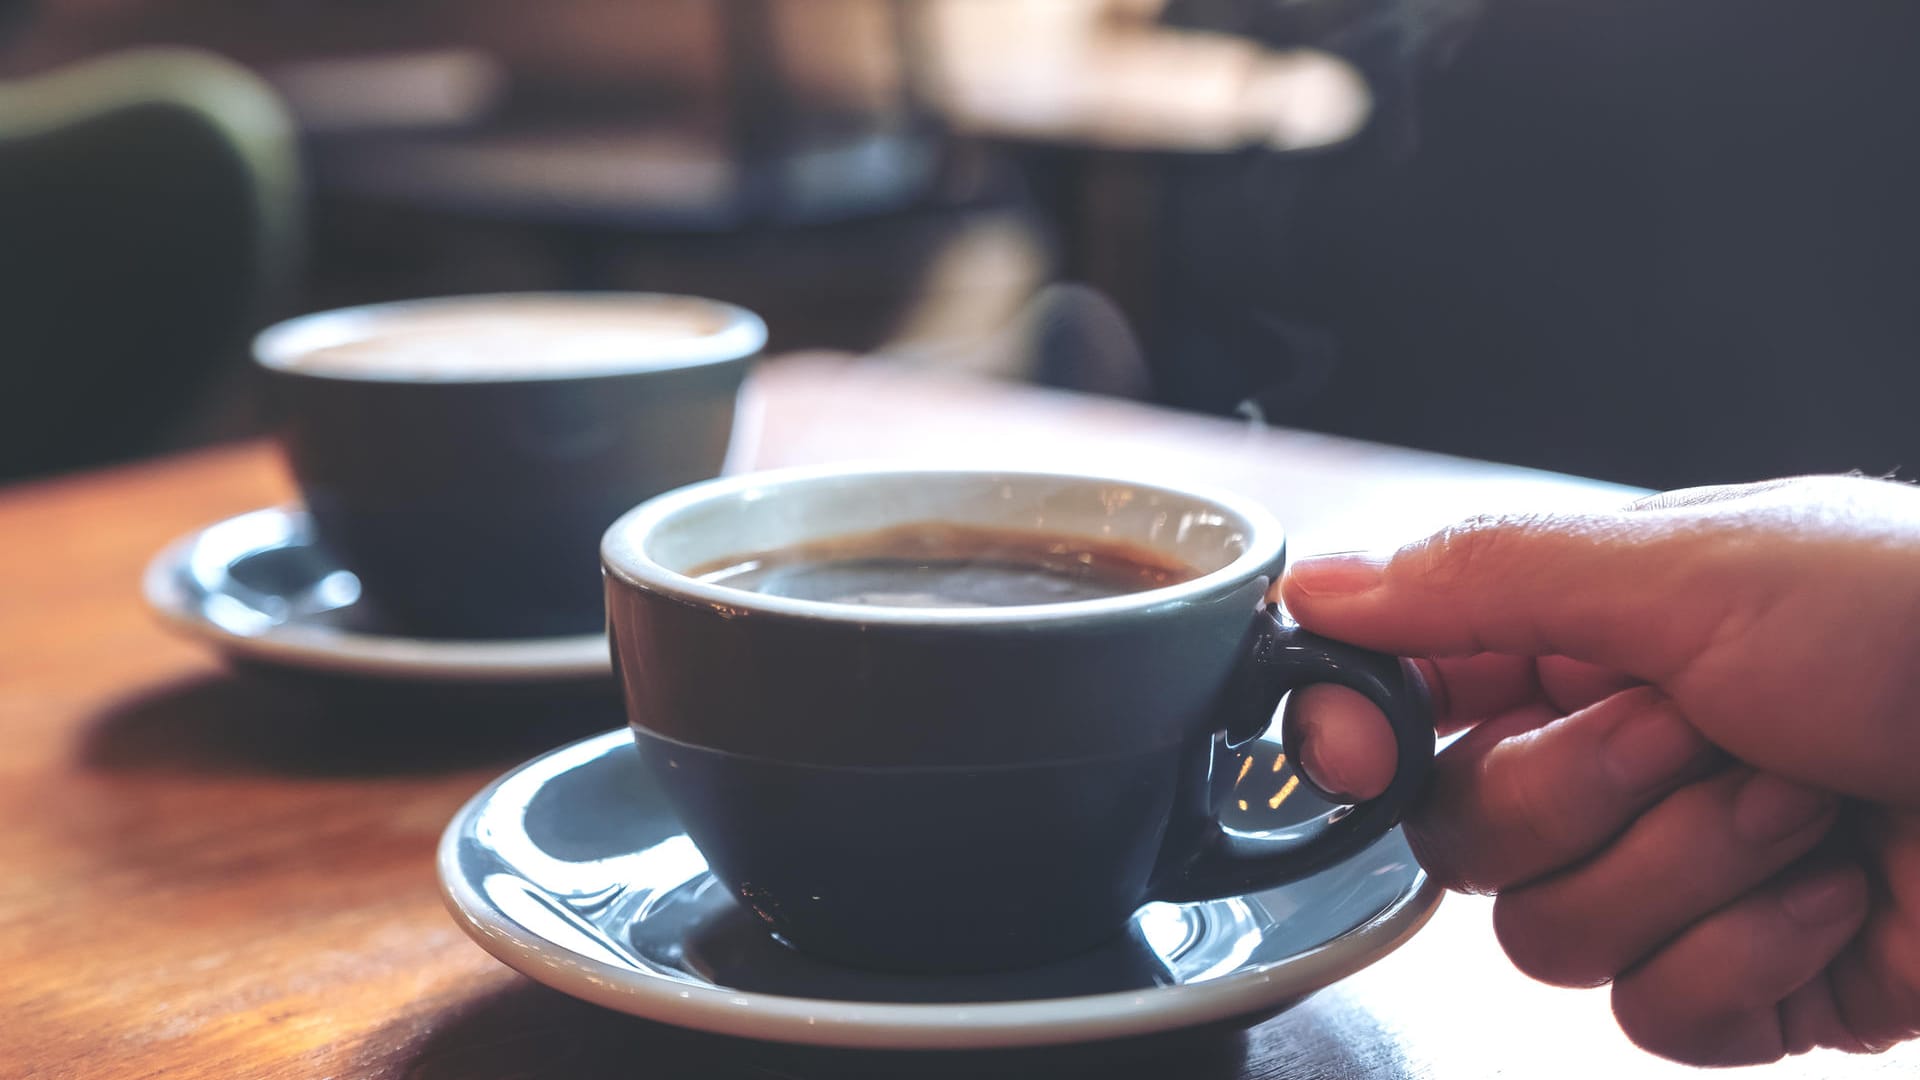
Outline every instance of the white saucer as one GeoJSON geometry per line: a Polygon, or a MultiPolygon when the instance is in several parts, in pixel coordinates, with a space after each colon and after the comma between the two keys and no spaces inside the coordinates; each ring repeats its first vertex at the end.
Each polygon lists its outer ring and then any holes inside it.
{"type": "MultiPolygon", "coordinates": [[[[623,728],[557,749],[512,771],[475,796],[453,819],[439,844],[438,869],[443,895],[457,922],[482,948],[529,977],[575,997],[650,1020],[753,1039],[843,1047],[906,1049],[984,1048],[1074,1043],[1264,1018],[1383,957],[1419,930],[1442,894],[1419,867],[1398,830],[1346,864],[1283,888],[1195,905],[1148,904],[1136,915],[1128,935],[1092,953],[1042,967],[988,975],[912,976],[855,971],[816,961],[775,941],[706,872],[704,861],[646,777],[629,733],[623,728]]],[[[1310,816],[1328,808],[1302,793],[1290,812],[1310,816]]],[[[1252,752],[1272,758],[1279,748],[1262,742],[1252,752]]]]}
{"type": "Polygon", "coordinates": [[[313,541],[308,516],[298,509],[269,508],[230,518],[181,538],[157,555],[144,573],[143,590],[147,603],[172,629],[207,643],[240,660],[338,675],[421,682],[536,683],[610,678],[611,665],[604,634],[509,640],[432,640],[396,634],[383,628],[375,611],[360,601],[358,579],[334,564],[313,541]]]}

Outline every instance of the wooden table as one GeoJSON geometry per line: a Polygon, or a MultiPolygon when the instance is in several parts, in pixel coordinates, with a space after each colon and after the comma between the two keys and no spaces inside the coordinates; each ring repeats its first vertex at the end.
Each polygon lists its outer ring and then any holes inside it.
{"type": "MultiPolygon", "coordinates": [[[[1612,1025],[1604,993],[1545,989],[1518,975],[1495,947],[1485,900],[1453,897],[1424,932],[1385,961],[1251,1032],[1203,1032],[1105,1046],[931,1057],[804,1050],[679,1032],[580,1004],[512,973],[465,940],[441,908],[432,876],[432,846],[452,811],[497,772],[547,745],[618,722],[610,712],[496,714],[423,702],[343,701],[224,669],[213,655],[164,635],[135,594],[141,566],[163,542],[201,523],[287,498],[290,488],[270,447],[251,444],[0,491],[0,971],[0,1076],[420,1078],[927,1075],[1245,1077],[1659,1077],[1687,1072],[1636,1052],[1612,1025]]],[[[1609,504],[1623,491],[1542,473],[996,385],[815,357],[768,364],[749,384],[736,466],[869,458],[1084,466],[1225,484],[1266,500],[1296,529],[1296,552],[1401,540],[1468,511],[1609,504]]],[[[1878,1058],[1811,1057],[1759,1074],[1771,1077],[1915,1076],[1920,1045],[1878,1058]]]]}

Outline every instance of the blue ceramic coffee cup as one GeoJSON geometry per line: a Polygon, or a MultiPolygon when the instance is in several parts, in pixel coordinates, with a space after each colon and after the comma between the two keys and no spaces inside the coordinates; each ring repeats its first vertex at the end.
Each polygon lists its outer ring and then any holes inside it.
{"type": "Polygon", "coordinates": [[[361,579],[365,600],[395,632],[435,637],[510,638],[595,633],[604,622],[595,549],[609,522],[647,497],[720,473],[732,430],[737,390],[767,336],[760,318],[733,305],[690,297],[627,293],[538,293],[451,297],[364,306],[303,316],[267,329],[253,347],[282,420],[282,446],[323,545],[361,579]]]}
{"type": "Polygon", "coordinates": [[[616,521],[602,542],[612,651],[631,727],[644,760],[719,880],[791,946],[850,965],[908,971],[980,970],[1040,963],[1090,948],[1120,932],[1141,904],[1232,896],[1312,874],[1363,850],[1395,824],[1430,768],[1435,740],[1425,688],[1409,662],[1311,635],[1286,621],[1265,597],[1284,564],[1284,532],[1267,510],[1240,497],[1092,476],[996,471],[813,469],[742,476],[697,484],[653,499],[616,521]],[[709,570],[751,553],[777,553],[928,522],[1126,545],[1190,569],[1184,580],[1091,598],[991,606],[895,606],[784,595],[730,586],[709,570]],[[1244,744],[1266,731],[1285,692],[1319,681],[1344,685],[1369,697],[1388,718],[1399,748],[1397,770],[1385,793],[1304,827],[1249,833],[1223,827],[1219,815],[1244,744]]]}

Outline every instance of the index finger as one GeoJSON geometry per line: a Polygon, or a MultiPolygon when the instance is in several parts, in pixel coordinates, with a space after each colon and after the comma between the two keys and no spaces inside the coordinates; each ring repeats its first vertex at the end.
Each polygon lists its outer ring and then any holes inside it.
{"type": "Polygon", "coordinates": [[[1471,518],[1388,555],[1357,553],[1302,559],[1287,569],[1278,591],[1301,625],[1330,637],[1401,655],[1462,657],[1491,652],[1529,656],[1566,655],[1656,683],[1684,665],[1724,620],[1741,590],[1728,588],[1727,548],[1683,512],[1471,518]]]}

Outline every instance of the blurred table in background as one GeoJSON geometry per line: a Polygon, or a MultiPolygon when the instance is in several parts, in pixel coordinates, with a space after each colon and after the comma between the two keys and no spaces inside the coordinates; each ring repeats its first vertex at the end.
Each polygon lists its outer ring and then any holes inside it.
{"type": "MultiPolygon", "coordinates": [[[[167,540],[218,518],[288,499],[291,489],[270,446],[247,444],[0,491],[0,528],[10,552],[0,570],[0,837],[0,952],[8,966],[0,985],[0,1076],[139,1077],[346,1076],[376,1080],[526,1078],[939,1076],[1478,1080],[1495,1075],[1595,1080],[1697,1076],[1632,1049],[1610,1020],[1605,992],[1556,990],[1526,981],[1498,952],[1485,899],[1452,897],[1423,932],[1379,964],[1246,1033],[1220,1030],[1056,1050],[931,1055],[828,1052],[694,1035],[604,1011],[528,982],[470,944],[442,909],[433,880],[433,844],[453,810],[500,771],[541,748],[620,723],[611,706],[547,714],[359,696],[350,703],[224,668],[210,654],[166,635],[137,599],[140,568],[167,540]]],[[[1289,525],[1296,553],[1394,543],[1470,512],[1616,505],[1628,490],[1551,474],[840,358],[813,356],[767,362],[747,384],[734,467],[861,460],[1078,467],[1226,486],[1263,501],[1289,525]]],[[[1919,1043],[1873,1059],[1815,1055],[1774,1068],[1724,1074],[1774,1080],[1911,1077],[1920,1066],[1919,1043]]]]}
{"type": "MultiPolygon", "coordinates": [[[[278,85],[302,126],[315,200],[313,307],[434,293],[540,287],[695,288],[675,278],[681,265],[721,257],[735,261],[745,294],[721,294],[760,307],[763,248],[815,246],[838,254],[841,287],[867,282],[864,326],[856,304],[808,303],[815,323],[838,317],[841,333],[803,334],[789,320],[771,319],[780,343],[874,348],[899,324],[927,325],[900,289],[919,285],[945,246],[919,239],[945,225],[950,238],[968,235],[978,215],[1028,214],[1032,249],[1060,246],[1063,272],[1104,288],[1135,316],[1149,309],[1148,269],[1160,214],[1149,156],[1319,150],[1353,138],[1370,116],[1369,90],[1352,66],[1323,52],[1271,50],[1244,36],[1163,26],[1163,0],[645,0],[620,5],[566,0],[531,8],[511,0],[366,5],[248,4],[233,0],[41,0],[0,49],[0,76],[143,41],[193,44],[239,59],[278,85]]],[[[1003,321],[1035,283],[1024,268],[1007,279],[1003,321]]],[[[802,294],[827,275],[771,273],[802,294]]]]}

